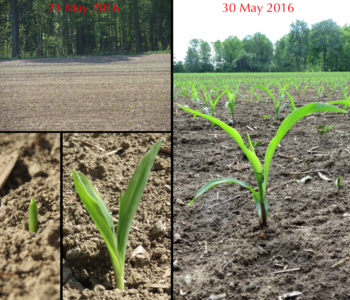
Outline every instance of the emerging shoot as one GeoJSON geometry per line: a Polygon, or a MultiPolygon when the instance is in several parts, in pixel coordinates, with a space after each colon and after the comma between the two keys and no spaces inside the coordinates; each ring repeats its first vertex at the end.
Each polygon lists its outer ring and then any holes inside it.
{"type": "Polygon", "coordinates": [[[36,202],[34,198],[32,198],[29,207],[29,231],[35,232],[36,234],[38,227],[38,211],[36,202]]]}
{"type": "Polygon", "coordinates": [[[337,186],[338,194],[338,198],[339,196],[339,190],[341,186],[341,179],[340,175],[339,175],[336,180],[335,183],[336,188],[337,186]]]}

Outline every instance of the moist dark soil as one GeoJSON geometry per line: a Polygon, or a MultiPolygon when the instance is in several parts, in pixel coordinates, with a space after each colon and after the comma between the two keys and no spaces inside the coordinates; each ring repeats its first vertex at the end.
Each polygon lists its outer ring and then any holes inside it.
{"type": "Polygon", "coordinates": [[[171,192],[171,135],[167,133],[123,134],[91,133],[81,134],[63,134],[63,289],[63,299],[154,299],[165,300],[171,298],[170,276],[171,250],[170,230],[171,206],[170,198],[171,192]],[[129,237],[125,265],[125,290],[121,291],[115,288],[115,282],[114,273],[105,242],[78,195],[75,188],[71,174],[73,169],[81,172],[92,182],[99,192],[113,218],[118,219],[119,199],[121,191],[125,192],[132,175],[142,158],[153,144],[163,138],[164,142],[151,171],[148,182],[132,224],[129,237]],[[96,145],[104,150],[93,147],[89,143],[96,145]],[[119,150],[110,155],[106,154],[115,150],[119,150]],[[143,251],[137,255],[136,249],[143,251]]]}
{"type": "Polygon", "coordinates": [[[0,212],[0,299],[24,300],[41,299],[60,299],[60,263],[61,259],[60,250],[60,134],[32,134],[8,134],[0,133],[0,175],[4,173],[7,164],[18,152],[18,158],[7,180],[0,183],[0,197],[1,201],[0,212]],[[26,224],[28,220],[28,208],[32,198],[36,199],[38,210],[38,231],[34,233],[27,230],[26,224]]]}
{"type": "Polygon", "coordinates": [[[170,54],[154,54],[150,55],[121,55],[111,56],[31,59],[0,61],[0,131],[6,131],[139,131],[170,131],[171,125],[171,113],[170,74],[171,60],[170,54]]]}
{"type": "MultiPolygon", "coordinates": [[[[216,125],[212,129],[208,120],[198,117],[193,120],[193,116],[174,105],[174,233],[178,234],[173,245],[174,257],[174,299],[274,299],[293,291],[302,293],[296,299],[350,299],[350,259],[350,224],[350,117],[341,113],[319,112],[297,122],[282,140],[273,157],[267,186],[270,190],[265,194],[269,204],[268,228],[263,228],[260,224],[255,203],[247,190],[235,184],[225,184],[216,186],[194,201],[192,206],[187,205],[202,185],[211,179],[227,177],[237,178],[256,188],[255,176],[250,164],[233,138],[216,125]],[[318,134],[316,126],[324,124],[333,126],[326,139],[318,134]],[[339,174],[341,178],[341,188],[338,192],[334,183],[339,174]],[[295,181],[307,175],[311,177],[304,185],[295,181]],[[331,180],[326,181],[320,178],[319,172],[331,180]]],[[[247,143],[246,131],[252,140],[262,142],[255,150],[262,164],[268,144],[275,135],[283,118],[288,115],[289,106],[284,106],[280,120],[264,119],[264,115],[274,116],[275,110],[272,101],[264,96],[260,104],[255,101],[248,103],[239,97],[233,126],[247,143]]],[[[297,107],[314,102],[315,92],[308,92],[301,97],[291,90],[297,107]]],[[[216,107],[214,116],[222,120],[231,118],[228,110],[224,108],[225,96],[216,107]]],[[[326,102],[340,99],[333,96],[329,100],[328,95],[319,101],[326,102]]],[[[196,108],[188,97],[181,103],[196,108]]],[[[248,90],[241,89],[248,99],[248,90]]]]}

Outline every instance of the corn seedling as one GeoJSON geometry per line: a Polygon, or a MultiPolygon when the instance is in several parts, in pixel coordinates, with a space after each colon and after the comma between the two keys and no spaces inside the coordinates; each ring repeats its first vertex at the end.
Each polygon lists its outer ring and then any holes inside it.
{"type": "Polygon", "coordinates": [[[250,91],[250,94],[254,95],[256,98],[256,99],[260,105],[261,98],[262,100],[262,95],[258,93],[253,92],[255,91],[250,91]]]}
{"type": "Polygon", "coordinates": [[[36,202],[34,198],[32,198],[29,207],[29,231],[35,232],[36,234],[38,227],[38,211],[36,202]]]}
{"type": "Polygon", "coordinates": [[[198,95],[197,89],[195,88],[195,84],[192,84],[192,99],[193,103],[197,105],[197,107],[200,107],[201,103],[200,104],[200,99],[198,95]]]}
{"type": "Polygon", "coordinates": [[[231,93],[231,91],[228,91],[227,92],[227,96],[229,100],[228,102],[225,102],[225,108],[228,106],[232,116],[232,121],[231,119],[227,119],[233,124],[234,122],[234,110],[236,105],[237,107],[237,99],[236,101],[237,94],[241,95],[242,96],[238,91],[232,91],[234,93],[231,93]]]}
{"type": "Polygon", "coordinates": [[[307,87],[308,89],[308,84],[307,83],[303,90],[301,95],[302,97],[305,91],[306,93],[307,87]]]}
{"type": "Polygon", "coordinates": [[[197,111],[185,107],[178,104],[179,107],[190,113],[207,119],[215,123],[228,133],[238,144],[248,159],[252,167],[255,174],[257,185],[257,189],[255,189],[246,183],[234,178],[224,178],[211,180],[202,186],[197,192],[194,198],[189,204],[190,206],[194,201],[194,200],[211,188],[222,183],[236,183],[250,190],[258,211],[258,214],[263,226],[267,226],[268,216],[268,203],[266,197],[266,191],[269,171],[272,158],[275,151],[278,145],[282,139],[297,121],[313,112],[320,111],[326,111],[347,113],[345,111],[330,104],[338,104],[350,106],[350,104],[345,101],[335,101],[329,104],[325,103],[311,103],[297,109],[286,117],[277,131],[276,135],[269,144],[265,155],[264,168],[255,153],[253,145],[247,133],[250,150],[246,146],[241,136],[237,131],[218,119],[202,114],[197,111]]]}
{"type": "Polygon", "coordinates": [[[98,191],[88,179],[81,172],[72,171],[73,178],[76,189],[81,199],[87,210],[100,232],[107,246],[108,252],[113,266],[116,283],[116,287],[121,290],[124,290],[124,270],[125,256],[130,228],[146,185],[152,167],[157,154],[164,140],[161,141],[152,146],[142,159],[135,171],[126,190],[125,195],[121,191],[119,205],[119,218],[116,235],[112,217],[109,212],[98,191]]]}
{"type": "MultiPolygon", "coordinates": [[[[340,87],[341,88],[342,100],[349,101],[350,103],[350,93],[348,97],[347,93],[347,90],[350,86],[350,85],[345,87],[343,87],[343,85],[339,83],[338,84],[340,87]]],[[[346,107],[345,110],[347,109],[346,107]]]]}
{"type": "MultiPolygon", "coordinates": [[[[219,95],[215,101],[214,101],[210,98],[212,97],[208,97],[208,99],[210,107],[207,107],[203,108],[203,109],[207,115],[213,116],[216,106],[221,97],[223,97],[226,93],[233,92],[229,90],[225,90],[220,96],[219,95]]],[[[213,121],[211,124],[211,127],[215,126],[214,125],[213,121]]],[[[200,111],[199,109],[198,111],[200,111]]],[[[195,116],[194,117],[195,119],[195,116]]]]}
{"type": "MultiPolygon", "coordinates": [[[[266,87],[260,86],[256,86],[256,87],[265,91],[272,99],[275,107],[276,119],[277,121],[279,116],[279,115],[282,109],[286,103],[282,103],[283,99],[283,96],[284,98],[285,94],[279,96],[278,100],[276,101],[273,95],[270,90],[269,91],[266,87]]],[[[282,89],[282,92],[286,87],[285,85],[282,89]]]]}
{"type": "Polygon", "coordinates": [[[281,86],[281,85],[277,80],[276,84],[278,87],[279,92],[280,96],[282,96],[288,91],[289,87],[290,84],[287,84],[283,86],[281,86]]]}
{"type": "MultiPolygon", "coordinates": [[[[316,91],[318,98],[319,101],[320,99],[320,98],[322,95],[324,90],[324,86],[321,86],[317,88],[315,86],[314,88],[316,91]]],[[[315,98],[317,97],[313,97],[311,98],[315,98]]]]}
{"type": "Polygon", "coordinates": [[[300,90],[302,82],[303,81],[299,81],[301,82],[293,83],[293,87],[294,86],[296,90],[298,95],[299,95],[300,90]]]}
{"type": "Polygon", "coordinates": [[[338,198],[339,196],[339,190],[341,186],[341,179],[340,175],[339,175],[336,180],[335,183],[336,188],[337,186],[338,194],[338,198]]]}

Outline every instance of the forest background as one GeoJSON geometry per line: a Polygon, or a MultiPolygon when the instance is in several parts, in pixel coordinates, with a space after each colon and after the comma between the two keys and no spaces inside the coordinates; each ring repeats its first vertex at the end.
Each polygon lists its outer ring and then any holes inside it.
{"type": "Polygon", "coordinates": [[[171,41],[171,1],[147,0],[114,0],[110,1],[92,0],[69,0],[64,2],[48,0],[0,0],[0,59],[36,57],[60,56],[125,54],[134,53],[165,52],[170,53],[171,41]],[[77,12],[78,6],[88,6],[87,12],[77,12]],[[71,8],[75,3],[76,12],[66,10],[66,3],[71,8]],[[97,13],[91,12],[97,8],[92,3],[98,3],[97,13]],[[60,12],[57,8],[60,3],[60,12]],[[48,12],[51,8],[52,13],[48,12]]]}
{"type": "Polygon", "coordinates": [[[184,61],[177,61],[175,56],[173,61],[175,73],[226,72],[281,72],[304,71],[350,71],[350,23],[340,27],[333,19],[329,19],[313,24],[309,28],[308,23],[302,20],[297,20],[290,25],[290,31],[273,44],[265,34],[258,32],[252,35],[248,35],[241,40],[237,36],[233,35],[229,36],[222,42],[219,40],[209,43],[201,39],[192,39],[189,43],[188,49],[184,61]]]}

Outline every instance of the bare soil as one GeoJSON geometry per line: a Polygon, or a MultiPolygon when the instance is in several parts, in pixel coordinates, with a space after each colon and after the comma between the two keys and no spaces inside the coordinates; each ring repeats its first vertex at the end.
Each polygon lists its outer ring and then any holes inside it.
{"type": "MultiPolygon", "coordinates": [[[[269,176],[267,198],[269,205],[268,229],[260,226],[255,203],[246,189],[234,184],[219,185],[195,200],[192,206],[187,205],[202,185],[213,178],[234,177],[256,187],[255,176],[250,164],[232,137],[215,125],[212,129],[208,120],[198,117],[194,121],[192,115],[174,105],[174,233],[180,234],[180,239],[176,238],[173,248],[174,254],[174,299],[275,299],[289,292],[296,291],[303,293],[294,299],[350,299],[350,259],[338,265],[334,265],[350,256],[350,140],[350,117],[328,112],[317,113],[297,122],[282,140],[273,157],[269,176]],[[320,138],[316,126],[321,124],[332,125],[333,129],[328,133],[328,141],[320,138]],[[303,186],[294,180],[307,175],[312,177],[303,186]],[[339,174],[342,178],[339,196],[334,182],[339,174]],[[322,174],[331,180],[327,181],[320,179],[317,170],[323,170],[322,174]],[[276,271],[288,271],[283,274],[276,271]]],[[[263,115],[275,116],[271,98],[267,104],[265,95],[259,105],[256,101],[249,103],[239,98],[234,127],[247,143],[246,134],[247,130],[252,141],[262,141],[261,145],[255,149],[259,158],[263,161],[267,146],[276,133],[281,121],[263,119],[263,115]]],[[[315,92],[309,92],[301,97],[291,90],[297,107],[314,101],[315,92]]],[[[226,97],[219,103],[214,115],[222,121],[230,117],[228,110],[223,108],[226,97]]],[[[183,103],[195,108],[188,97],[183,103]]],[[[320,102],[331,101],[326,94],[320,102]]],[[[289,107],[285,106],[282,112],[286,117],[289,107]]],[[[241,89],[248,99],[248,90],[241,89]]],[[[335,95],[332,100],[340,100],[335,95]]]]}
{"type": "Polygon", "coordinates": [[[163,145],[171,150],[171,135],[167,133],[140,133],[136,134],[92,133],[81,134],[75,133],[63,134],[63,276],[63,299],[170,299],[171,289],[170,282],[171,270],[170,266],[171,260],[170,220],[171,216],[170,188],[171,184],[171,154],[161,150],[158,154],[132,225],[129,237],[125,266],[125,291],[121,291],[115,288],[115,281],[114,274],[107,249],[102,237],[76,192],[71,174],[73,169],[78,170],[88,177],[98,190],[113,218],[118,218],[120,192],[126,190],[132,175],[138,164],[149,148],[156,142],[163,138],[163,145]],[[132,257],[132,252],[141,245],[145,252],[132,257]],[[83,142],[90,142],[104,149],[104,152],[83,142]],[[161,231],[157,233],[153,230],[156,224],[161,225],[161,231]],[[105,154],[119,149],[115,154],[105,156],[105,154]]]}
{"type": "MultiPolygon", "coordinates": [[[[15,166],[0,191],[1,204],[0,210],[0,299],[24,300],[41,299],[60,299],[60,168],[60,135],[55,133],[42,134],[10,134],[0,133],[0,158],[11,157],[17,150],[19,155],[15,166]],[[36,200],[38,208],[38,231],[34,233],[27,230],[25,224],[28,220],[28,208],[32,197],[36,200]]],[[[1,170],[6,161],[2,160],[1,170]]]]}
{"type": "Polygon", "coordinates": [[[109,56],[95,57],[28,59],[0,61],[0,130],[7,131],[170,131],[171,75],[170,71],[171,63],[170,54],[154,54],[150,55],[109,56]]]}

